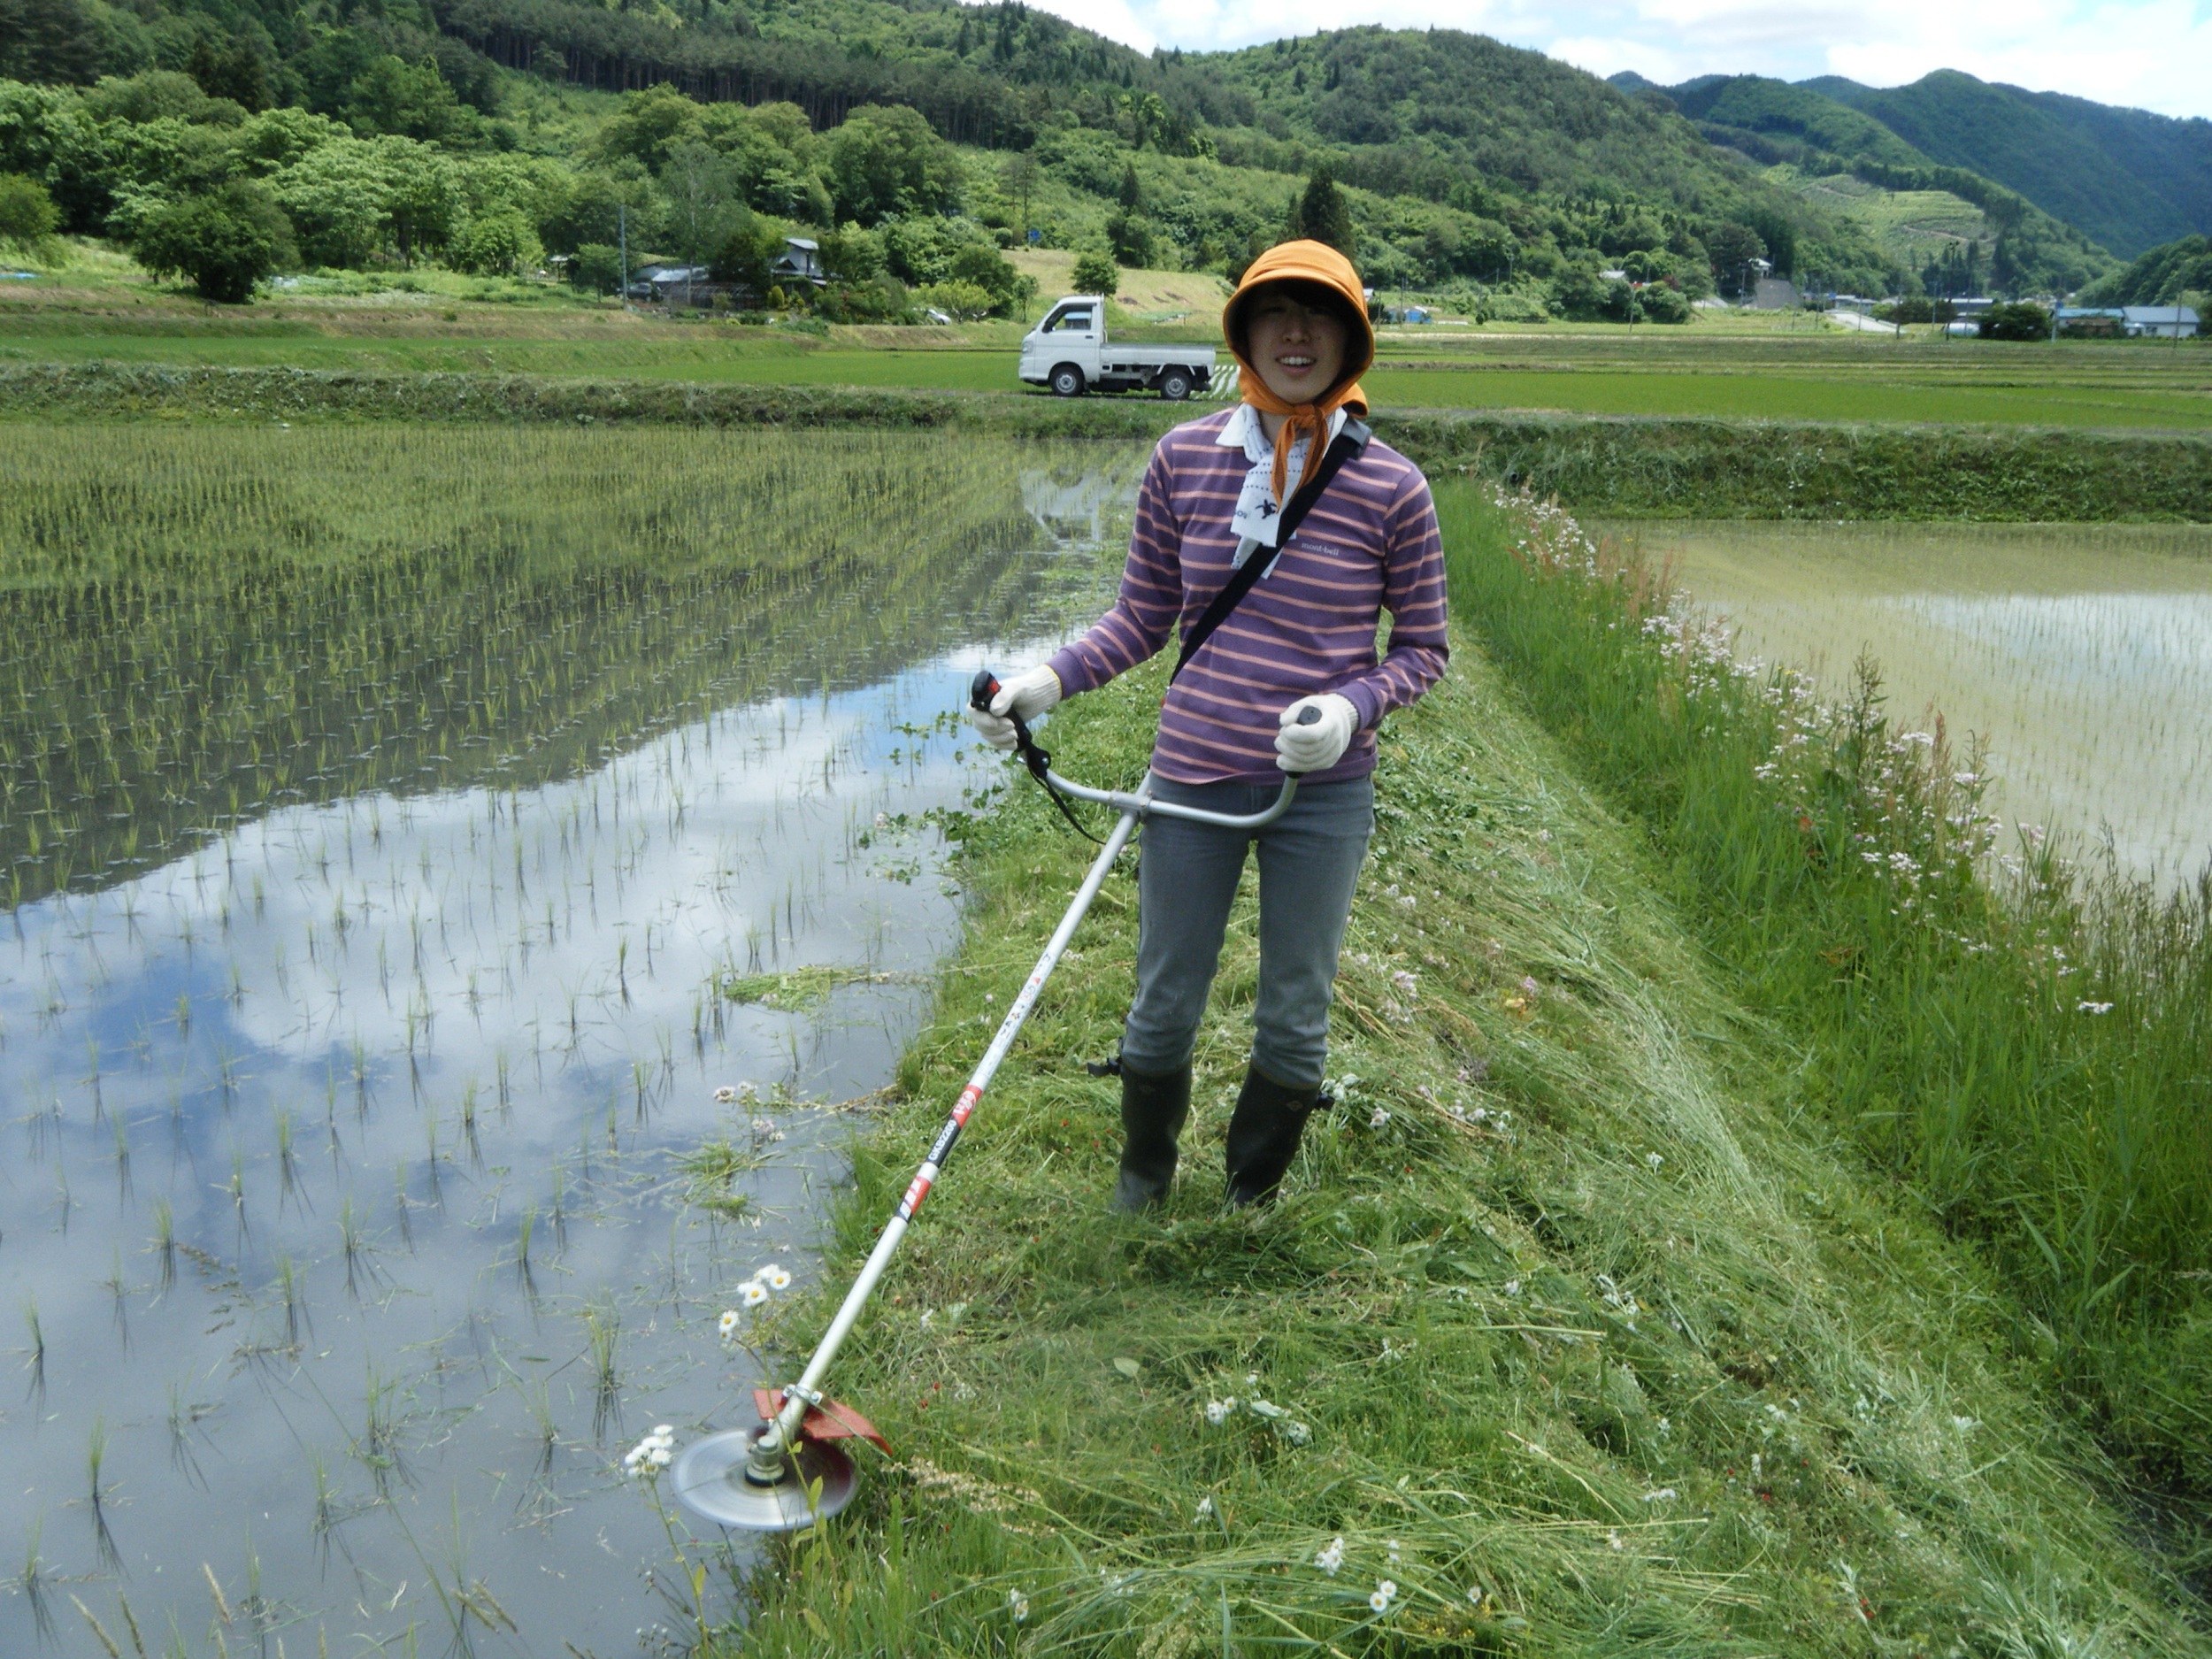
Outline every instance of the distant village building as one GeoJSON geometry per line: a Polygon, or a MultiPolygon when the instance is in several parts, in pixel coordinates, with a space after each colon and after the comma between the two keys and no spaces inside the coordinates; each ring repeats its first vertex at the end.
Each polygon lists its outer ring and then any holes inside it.
{"type": "Polygon", "coordinates": [[[2061,305],[2055,311],[2057,326],[2062,333],[2078,338],[2119,338],[2125,333],[2125,313],[2121,308],[2088,308],[2061,305]]]}
{"type": "Polygon", "coordinates": [[[2198,334],[2199,315],[2193,307],[2177,305],[2166,306],[2131,306],[2122,308],[2124,331],[2129,337],[2192,338],[2198,334]]]}
{"type": "Polygon", "coordinates": [[[771,263],[771,280],[778,285],[787,287],[803,281],[818,288],[826,286],[826,275],[819,256],[818,243],[814,240],[798,237],[786,237],[785,250],[771,263]]]}

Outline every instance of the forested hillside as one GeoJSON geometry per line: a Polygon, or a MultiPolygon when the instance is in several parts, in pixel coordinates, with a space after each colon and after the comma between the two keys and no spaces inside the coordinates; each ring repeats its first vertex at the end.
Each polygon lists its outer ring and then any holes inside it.
{"type": "Polygon", "coordinates": [[[900,257],[895,248],[1025,241],[1110,248],[1124,262],[1233,271],[1296,220],[1295,201],[1318,171],[1341,182],[1362,267],[1379,284],[1479,287],[1504,313],[1632,314],[1630,288],[1597,279],[1610,265],[1655,288],[1645,316],[1686,318],[1687,299],[1737,282],[1753,257],[1875,293],[1916,283],[1872,230],[1701,136],[1691,121],[1542,56],[1455,31],[1345,30],[1225,55],[1140,54],[1017,3],[976,8],[945,0],[671,0],[622,11],[571,0],[386,0],[339,14],[295,0],[0,0],[0,71],[21,85],[0,98],[0,168],[43,183],[69,230],[137,239],[157,215],[234,184],[276,201],[311,263],[456,256],[495,267],[606,244],[618,207],[635,214],[651,250],[695,257],[726,241],[724,205],[825,230],[902,226],[882,269],[903,282],[953,280],[947,258],[900,257]],[[619,116],[589,95],[625,94],[619,116]]]}
{"type": "Polygon", "coordinates": [[[1875,89],[1839,77],[1802,82],[1804,88],[1870,116],[1935,163],[1972,170],[2024,196],[2053,215],[2078,227],[2124,259],[2184,234],[2212,232],[2212,120],[2176,119],[2058,94],[1990,83],[1946,69],[1904,87],[1875,89]]]}
{"type": "Polygon", "coordinates": [[[1873,117],[1810,88],[1760,77],[1713,75],[1663,88],[1634,77],[1614,79],[1655,107],[1672,107],[1695,122],[1705,138],[1763,163],[1792,168],[1815,199],[1824,199],[1877,236],[1888,254],[1915,273],[1932,295],[2071,291],[2107,272],[2111,261],[2087,234],[2013,190],[1966,167],[1939,165],[1873,117]]]}
{"type": "Polygon", "coordinates": [[[2212,309],[2212,239],[2193,234],[2147,251],[2127,265],[2085,290],[2081,297],[2083,304],[2104,306],[2190,304],[2202,310],[2212,309]]]}

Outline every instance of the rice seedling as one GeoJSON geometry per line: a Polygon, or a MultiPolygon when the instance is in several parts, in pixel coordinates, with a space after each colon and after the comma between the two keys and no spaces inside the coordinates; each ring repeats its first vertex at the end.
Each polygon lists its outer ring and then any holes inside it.
{"type": "Polygon", "coordinates": [[[30,1376],[29,1393],[34,1399],[43,1399],[45,1390],[46,1343],[35,1296],[27,1294],[23,1304],[23,1314],[29,1340],[25,1366],[30,1376]]]}
{"type": "Polygon", "coordinates": [[[167,1404],[165,1419],[169,1433],[170,1462],[184,1477],[196,1484],[204,1484],[190,1440],[190,1431],[204,1414],[204,1408],[188,1400],[186,1383],[173,1380],[167,1384],[167,1404]]]}
{"type": "Polygon", "coordinates": [[[230,1169],[226,1190],[231,1199],[238,1237],[242,1241],[248,1231],[244,1173],[244,1155],[242,1148],[234,1143],[231,1150],[230,1169]]]}
{"type": "Polygon", "coordinates": [[[518,1277],[534,1287],[530,1255],[532,1237],[537,1218],[537,1208],[534,1203],[525,1202],[518,1213],[514,1249],[514,1261],[518,1277]]]}
{"type": "Polygon", "coordinates": [[[32,1611],[35,1630],[42,1640],[53,1637],[52,1610],[49,1601],[50,1577],[45,1570],[41,1553],[43,1517],[32,1517],[27,1530],[24,1562],[12,1586],[22,1597],[32,1611]]]}
{"type": "Polygon", "coordinates": [[[275,1255],[276,1289],[283,1310],[286,1329],[287,1347],[296,1349],[301,1342],[301,1327],[304,1313],[303,1279],[288,1251],[280,1248],[275,1255]]]}
{"type": "Polygon", "coordinates": [[[370,1471],[380,1497],[388,1497],[392,1479],[407,1479],[398,1439],[398,1386],[392,1379],[380,1375],[373,1363],[367,1366],[362,1408],[363,1429],[351,1443],[354,1455],[370,1471]]]}
{"type": "Polygon", "coordinates": [[[358,1298],[358,1278],[368,1267],[366,1250],[359,1217],[354,1198],[349,1191],[342,1200],[339,1218],[342,1254],[344,1263],[348,1294],[358,1298]]]}
{"type": "Polygon", "coordinates": [[[274,1144],[280,1178],[280,1211],[286,1201],[298,1196],[298,1167],[294,1144],[296,1120],[289,1108],[280,1106],[275,1110],[273,1119],[274,1144]]]}
{"type": "Polygon", "coordinates": [[[153,1205],[154,1233],[150,1248],[157,1254],[159,1263],[159,1288],[165,1295],[174,1287],[176,1246],[173,1210],[168,1198],[162,1196],[156,1199],[153,1205]]]}
{"type": "Polygon", "coordinates": [[[618,1364],[621,1325],[619,1310],[611,1303],[588,1307],[581,1315],[585,1328],[586,1349],[594,1393],[595,1436],[603,1439],[606,1427],[617,1416],[620,1380],[618,1364]]]}
{"type": "Polygon", "coordinates": [[[87,1463],[88,1501],[98,1553],[104,1563],[111,1568],[119,1566],[121,1561],[106,1518],[104,1472],[109,1441],[104,1416],[96,1414],[88,1432],[86,1457],[87,1463]]]}
{"type": "Polygon", "coordinates": [[[113,1320],[127,1348],[128,1345],[127,1294],[128,1287],[124,1271],[119,1243],[111,1247],[112,1254],[111,1271],[104,1282],[111,1294],[113,1320]]]}
{"type": "Polygon", "coordinates": [[[131,1152],[127,1123],[124,1114],[119,1110],[111,1117],[112,1156],[117,1174],[119,1191],[127,1201],[131,1193],[131,1152]]]}

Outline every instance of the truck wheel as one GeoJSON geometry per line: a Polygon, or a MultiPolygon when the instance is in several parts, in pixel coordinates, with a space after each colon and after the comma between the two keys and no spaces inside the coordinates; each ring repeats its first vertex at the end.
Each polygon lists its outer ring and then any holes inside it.
{"type": "Polygon", "coordinates": [[[1184,368],[1171,367],[1164,373],[1158,383],[1159,395],[1166,401],[1183,401],[1192,394],[1193,383],[1189,373],[1184,368]]]}
{"type": "Polygon", "coordinates": [[[1072,364],[1064,364],[1055,367],[1050,375],[1049,385],[1054,394],[1064,397],[1075,397],[1082,396],[1086,389],[1086,380],[1081,370],[1072,364]]]}

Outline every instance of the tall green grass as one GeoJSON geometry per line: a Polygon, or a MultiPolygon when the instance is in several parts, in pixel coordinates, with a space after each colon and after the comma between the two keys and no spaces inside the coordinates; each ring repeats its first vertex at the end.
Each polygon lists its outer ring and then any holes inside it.
{"type": "Polygon", "coordinates": [[[1643,826],[1671,888],[1747,1002],[1804,1048],[1793,1092],[1895,1176],[1913,1201],[1988,1251],[2008,1288],[2015,1341],[2149,1467],[2212,1495],[2212,872],[2172,898],[2097,866],[2070,864],[2052,842],[2000,848],[1977,807],[1978,762],[1935,733],[1909,733],[1887,715],[1871,663],[1842,707],[1820,707],[1803,680],[1739,671],[1718,634],[1700,634],[1671,616],[1664,573],[1590,541],[1559,511],[1463,484],[1441,492],[1454,607],[1579,765],[1643,826]]]}

